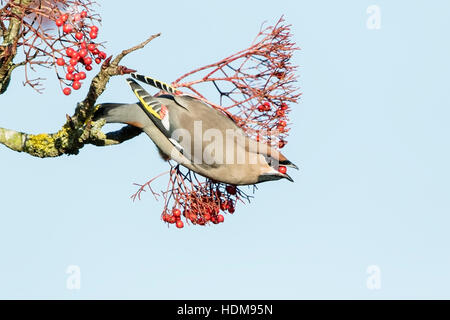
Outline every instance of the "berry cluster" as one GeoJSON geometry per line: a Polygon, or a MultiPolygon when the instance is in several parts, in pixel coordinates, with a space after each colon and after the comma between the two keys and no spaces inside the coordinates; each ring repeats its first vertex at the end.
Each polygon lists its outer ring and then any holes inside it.
{"type": "Polygon", "coordinates": [[[174,207],[171,211],[167,210],[162,214],[162,220],[169,224],[175,224],[177,228],[183,228],[185,223],[181,220],[183,215],[186,221],[195,225],[205,226],[210,223],[216,224],[223,223],[225,219],[223,214],[220,212],[233,214],[235,211],[235,205],[236,199],[232,199],[232,197],[236,197],[237,193],[237,187],[232,185],[227,185],[224,191],[216,190],[211,197],[206,196],[196,197],[194,196],[187,202],[179,204],[183,211],[181,209],[174,207]]]}
{"type": "Polygon", "coordinates": [[[81,89],[82,80],[86,79],[86,73],[80,70],[80,65],[83,65],[86,71],[90,71],[93,69],[92,64],[94,60],[98,65],[107,57],[106,53],[98,49],[98,45],[93,40],[97,38],[99,29],[96,25],[89,26],[84,22],[88,15],[87,11],[82,11],[79,13],[71,14],[65,13],[58,17],[55,21],[56,26],[62,29],[63,34],[67,37],[72,37],[72,41],[67,41],[70,45],[57,52],[61,57],[56,58],[56,65],[64,68],[65,76],[59,79],[68,86],[63,89],[64,95],[71,95],[72,89],[77,90],[81,89]]]}
{"type": "MultiPolygon", "coordinates": [[[[257,107],[257,109],[262,115],[260,116],[270,119],[275,119],[276,123],[272,127],[272,129],[276,127],[276,130],[280,133],[286,133],[287,119],[286,114],[288,110],[288,105],[284,102],[280,104],[280,106],[276,108],[275,112],[271,113],[272,109],[272,105],[266,101],[257,107]]],[[[278,148],[282,148],[286,145],[287,141],[280,139],[278,144],[278,148]]],[[[256,141],[260,141],[259,133],[256,137],[256,141]]]]}
{"type": "MultiPolygon", "coordinates": [[[[183,210],[183,216],[193,224],[196,225],[196,224],[201,225],[205,225],[209,222],[216,224],[224,222],[224,216],[216,212],[213,213],[207,212],[201,215],[195,213],[188,209],[183,210]]],[[[183,228],[185,224],[181,220],[181,210],[177,208],[172,209],[172,214],[165,213],[162,217],[163,221],[171,224],[175,224],[177,228],[183,228]]]]}

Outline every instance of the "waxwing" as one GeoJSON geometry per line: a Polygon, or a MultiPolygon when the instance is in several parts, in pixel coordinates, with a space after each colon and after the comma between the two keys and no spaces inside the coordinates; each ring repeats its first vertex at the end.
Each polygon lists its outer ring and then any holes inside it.
{"type": "Polygon", "coordinates": [[[121,103],[107,103],[98,105],[93,120],[105,119],[107,123],[123,123],[140,128],[147,134],[157,147],[165,160],[171,159],[199,174],[215,181],[236,185],[250,185],[266,181],[277,180],[284,178],[293,181],[289,174],[278,172],[279,165],[298,168],[278,151],[266,144],[250,139],[229,115],[210,106],[199,99],[188,95],[181,94],[173,87],[155,79],[134,73],[131,77],[162,90],[163,94],[152,96],[130,77],[126,80],[139,101],[133,104],[121,103]]]}

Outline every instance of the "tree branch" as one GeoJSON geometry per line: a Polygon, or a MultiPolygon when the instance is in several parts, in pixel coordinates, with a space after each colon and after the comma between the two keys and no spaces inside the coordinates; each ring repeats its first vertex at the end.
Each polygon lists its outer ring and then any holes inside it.
{"type": "Polygon", "coordinates": [[[33,156],[42,158],[51,157],[56,157],[66,154],[78,154],[80,149],[86,144],[90,144],[98,146],[106,146],[119,144],[135,137],[142,132],[140,129],[130,126],[126,126],[117,131],[105,134],[101,130],[105,123],[104,119],[92,123],[92,117],[96,109],[96,101],[106,88],[107,84],[112,76],[123,75],[134,71],[118,64],[128,54],[144,47],[155,38],[160,36],[160,32],[150,37],[145,41],[138,45],[126,50],[122,51],[113,61],[111,56],[104,62],[100,71],[94,78],[91,83],[88,94],[82,102],[78,103],[73,116],[67,116],[66,122],[58,132],[54,133],[45,133],[34,135],[8,129],[0,128],[0,143],[15,151],[21,152],[25,152],[33,156]]]}
{"type": "Polygon", "coordinates": [[[11,3],[15,5],[11,10],[13,15],[9,21],[8,29],[4,30],[3,22],[1,26],[3,30],[2,35],[3,41],[0,45],[0,94],[3,94],[7,89],[11,79],[11,75],[14,68],[13,59],[15,58],[17,50],[17,43],[20,37],[20,33],[22,22],[19,18],[26,7],[30,5],[31,0],[15,0],[11,3]]]}

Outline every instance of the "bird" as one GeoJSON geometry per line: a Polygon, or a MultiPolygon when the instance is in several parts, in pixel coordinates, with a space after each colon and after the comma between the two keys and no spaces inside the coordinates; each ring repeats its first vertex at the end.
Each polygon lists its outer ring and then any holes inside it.
{"type": "Polygon", "coordinates": [[[132,73],[126,80],[139,102],[131,103],[104,103],[97,105],[93,120],[97,121],[103,119],[108,123],[118,123],[127,124],[138,128],[145,132],[157,147],[161,156],[166,160],[173,160],[185,167],[213,181],[234,185],[254,185],[262,182],[286,179],[293,182],[292,178],[283,170],[278,170],[281,166],[299,168],[278,151],[265,143],[259,142],[247,136],[242,128],[238,126],[231,116],[207,104],[194,96],[180,93],[177,89],[168,84],[153,78],[136,73],[132,73]],[[160,94],[153,96],[137,83],[134,79],[148,84],[162,91],[160,94]]]}

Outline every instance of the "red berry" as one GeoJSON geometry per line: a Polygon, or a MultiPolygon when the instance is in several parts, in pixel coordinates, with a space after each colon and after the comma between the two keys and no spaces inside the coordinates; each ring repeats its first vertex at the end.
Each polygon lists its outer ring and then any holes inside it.
{"type": "Polygon", "coordinates": [[[286,103],[282,103],[280,107],[281,110],[287,110],[288,108],[287,104],[286,103]]]}
{"type": "Polygon", "coordinates": [[[279,117],[283,117],[285,115],[285,111],[284,111],[280,109],[276,111],[276,116],[279,117]]]}
{"type": "Polygon", "coordinates": [[[88,12],[83,10],[80,14],[81,18],[86,18],[88,14],[86,13],[88,12]]]}
{"type": "Polygon", "coordinates": [[[98,29],[99,30],[97,26],[92,26],[90,29],[91,33],[92,32],[98,33],[98,29]]]}
{"type": "Polygon", "coordinates": [[[74,21],[78,22],[79,21],[81,20],[81,14],[78,13],[74,15],[74,21]]]}
{"type": "Polygon", "coordinates": [[[66,79],[70,81],[71,81],[75,78],[74,77],[73,73],[67,73],[66,75],[66,79]]]}
{"type": "Polygon", "coordinates": [[[287,170],[288,169],[284,166],[280,166],[278,169],[279,172],[283,174],[286,174],[287,170]]]}
{"type": "Polygon", "coordinates": [[[176,227],[180,229],[184,227],[184,223],[180,220],[179,219],[176,223],[176,227]]]}
{"type": "Polygon", "coordinates": [[[71,93],[71,89],[67,87],[63,89],[63,93],[66,95],[70,95],[71,93]]]}
{"type": "Polygon", "coordinates": [[[67,33],[71,33],[73,30],[73,29],[72,25],[69,24],[65,24],[63,27],[63,32],[67,33]]]}
{"type": "Polygon", "coordinates": [[[278,126],[280,126],[285,127],[287,125],[286,121],[282,120],[280,122],[279,120],[278,126]]]}
{"type": "Polygon", "coordinates": [[[211,222],[215,224],[219,223],[218,222],[217,218],[213,216],[212,218],[211,216],[211,222]]]}
{"type": "Polygon", "coordinates": [[[82,58],[86,57],[88,54],[88,53],[87,49],[81,49],[79,52],[79,56],[82,58]]]}
{"type": "Polygon", "coordinates": [[[61,27],[64,23],[64,21],[60,18],[55,21],[55,22],[58,27],[61,27]]]}
{"type": "Polygon", "coordinates": [[[67,70],[69,73],[73,73],[75,71],[75,67],[71,65],[70,64],[67,68],[67,70]]]}
{"type": "Polygon", "coordinates": [[[284,147],[285,146],[287,142],[283,141],[285,140],[280,140],[278,146],[280,149],[284,147]]]}
{"type": "Polygon", "coordinates": [[[79,43],[80,48],[85,49],[87,48],[87,45],[85,41],[79,43]]]}
{"type": "Polygon", "coordinates": [[[92,31],[89,33],[89,35],[91,39],[96,39],[97,37],[97,33],[92,31]]]}
{"type": "Polygon", "coordinates": [[[265,111],[265,107],[263,105],[259,105],[258,107],[258,111],[260,112],[264,112],[265,111]]]}
{"type": "Polygon", "coordinates": [[[72,56],[74,53],[75,52],[74,49],[70,48],[67,48],[66,51],[66,55],[70,57],[72,57],[72,56]]]}
{"type": "Polygon", "coordinates": [[[77,74],[79,73],[75,74],[73,79],[75,80],[73,81],[79,81],[81,78],[79,74],[77,74]]]}
{"type": "Polygon", "coordinates": [[[66,22],[68,20],[69,16],[69,14],[65,13],[67,14],[63,14],[60,18],[63,22],[66,22]]]}
{"type": "Polygon", "coordinates": [[[105,52],[99,52],[99,54],[98,55],[100,59],[106,59],[107,56],[105,52]]]}
{"type": "Polygon", "coordinates": [[[63,58],[58,58],[56,62],[57,64],[57,65],[61,66],[65,65],[65,62],[63,58]]]}
{"type": "Polygon", "coordinates": [[[221,202],[220,207],[220,209],[224,211],[228,208],[228,204],[227,201],[223,201],[225,202],[221,202]]]}
{"type": "Polygon", "coordinates": [[[210,213],[205,213],[204,216],[203,216],[206,221],[208,221],[212,218],[211,217],[210,213]]]}
{"type": "Polygon", "coordinates": [[[78,63],[78,59],[72,58],[72,60],[71,58],[69,62],[70,64],[70,65],[74,66],[78,63]]]}
{"type": "Polygon", "coordinates": [[[81,80],[84,80],[86,77],[86,73],[81,71],[81,72],[78,73],[78,75],[79,75],[81,80]]]}
{"type": "Polygon", "coordinates": [[[264,102],[263,105],[265,109],[265,111],[270,111],[271,109],[271,104],[268,102],[264,102]]]}
{"type": "Polygon", "coordinates": [[[78,81],[74,81],[72,85],[73,89],[75,90],[79,90],[81,87],[81,83],[78,81]]]}
{"type": "Polygon", "coordinates": [[[101,59],[100,58],[96,58],[95,61],[98,65],[99,64],[101,63],[101,59]]]}
{"type": "Polygon", "coordinates": [[[171,224],[174,224],[176,222],[176,218],[173,216],[169,216],[168,222],[171,224]]]}
{"type": "Polygon", "coordinates": [[[230,185],[229,184],[226,188],[226,190],[229,194],[234,195],[236,194],[236,186],[230,185]]]}
{"type": "Polygon", "coordinates": [[[78,62],[80,58],[80,54],[76,51],[75,50],[72,56],[72,59],[78,60],[76,61],[78,62]]]}
{"type": "Polygon", "coordinates": [[[219,215],[217,216],[217,220],[219,223],[223,223],[224,221],[224,216],[223,215],[219,215]]]}
{"type": "Polygon", "coordinates": [[[83,37],[83,33],[82,32],[78,32],[75,34],[75,38],[78,40],[81,40],[83,37]]]}
{"type": "Polygon", "coordinates": [[[235,211],[234,207],[230,206],[228,209],[228,212],[231,214],[233,214],[235,211]]]}
{"type": "Polygon", "coordinates": [[[91,43],[92,44],[90,44],[87,46],[88,50],[92,52],[93,51],[96,49],[96,45],[91,43]]]}
{"type": "Polygon", "coordinates": [[[180,217],[181,215],[181,211],[179,209],[175,208],[172,210],[172,214],[176,217],[180,217]]]}
{"type": "Polygon", "coordinates": [[[85,66],[85,68],[87,71],[91,71],[93,69],[91,65],[89,64],[85,66]]]}
{"type": "Polygon", "coordinates": [[[83,60],[86,65],[88,65],[92,64],[92,58],[88,57],[85,57],[83,60]]]}
{"type": "Polygon", "coordinates": [[[74,58],[78,59],[80,56],[78,51],[74,50],[73,49],[71,57],[74,58]]]}
{"type": "Polygon", "coordinates": [[[278,125],[277,128],[277,130],[281,133],[283,133],[285,131],[285,127],[283,126],[278,125]]]}

